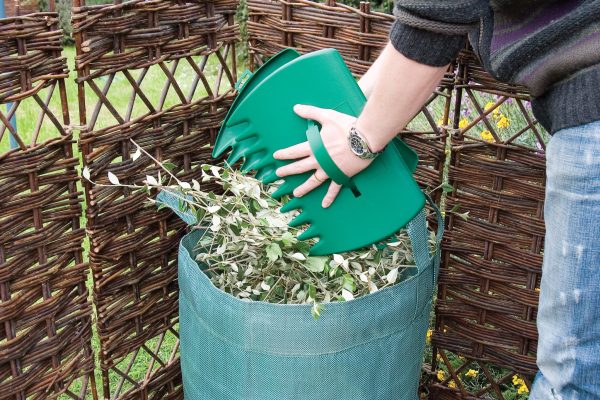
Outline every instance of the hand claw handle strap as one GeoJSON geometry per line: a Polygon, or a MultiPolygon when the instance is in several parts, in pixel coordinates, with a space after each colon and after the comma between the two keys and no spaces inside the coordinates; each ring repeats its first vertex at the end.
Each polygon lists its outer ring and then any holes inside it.
{"type": "Polygon", "coordinates": [[[308,120],[308,125],[306,133],[309,144],[314,155],[321,168],[322,168],[333,181],[340,185],[349,187],[353,192],[358,193],[358,191],[353,180],[349,177],[337,166],[325,147],[318,127],[312,120],[308,120]]]}
{"type": "Polygon", "coordinates": [[[234,88],[238,91],[240,91],[245,84],[253,75],[253,73],[248,69],[246,69],[241,75],[234,85],[234,88]]]}

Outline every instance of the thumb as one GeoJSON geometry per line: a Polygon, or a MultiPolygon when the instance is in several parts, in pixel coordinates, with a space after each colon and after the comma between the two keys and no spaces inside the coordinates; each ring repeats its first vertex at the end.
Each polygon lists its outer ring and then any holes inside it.
{"type": "Polygon", "coordinates": [[[294,107],[294,112],[302,118],[314,120],[322,124],[326,118],[327,109],[317,107],[308,105],[296,104],[294,107]]]}

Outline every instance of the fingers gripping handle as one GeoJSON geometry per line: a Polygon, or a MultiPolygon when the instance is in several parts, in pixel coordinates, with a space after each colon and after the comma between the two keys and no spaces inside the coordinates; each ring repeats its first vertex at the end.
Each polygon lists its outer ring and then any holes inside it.
{"type": "Polygon", "coordinates": [[[318,127],[312,120],[308,120],[308,125],[306,133],[309,144],[314,155],[321,168],[322,168],[333,181],[343,186],[349,187],[355,194],[359,193],[351,177],[349,177],[337,166],[325,147],[318,127]]]}

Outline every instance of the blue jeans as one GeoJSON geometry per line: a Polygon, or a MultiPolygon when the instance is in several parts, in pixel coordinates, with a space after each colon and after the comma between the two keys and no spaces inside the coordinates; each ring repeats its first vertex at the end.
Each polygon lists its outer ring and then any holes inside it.
{"type": "Polygon", "coordinates": [[[533,385],[529,400],[600,400],[600,120],[581,126],[560,130],[553,135],[547,148],[547,174],[545,212],[546,233],[543,272],[537,321],[539,336],[537,363],[540,370],[533,385]]]}

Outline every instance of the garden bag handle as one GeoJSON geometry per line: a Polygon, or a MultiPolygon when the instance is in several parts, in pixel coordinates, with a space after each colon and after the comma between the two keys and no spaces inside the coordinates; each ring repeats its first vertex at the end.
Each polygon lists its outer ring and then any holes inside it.
{"type": "Polygon", "coordinates": [[[425,207],[410,221],[406,228],[412,244],[414,258],[419,271],[432,264],[433,270],[433,283],[436,284],[439,270],[441,255],[440,245],[444,230],[444,223],[442,215],[439,209],[429,195],[425,194],[426,199],[436,215],[437,223],[438,224],[435,241],[435,248],[433,253],[430,257],[430,252],[428,244],[429,233],[427,227],[425,207]]]}

